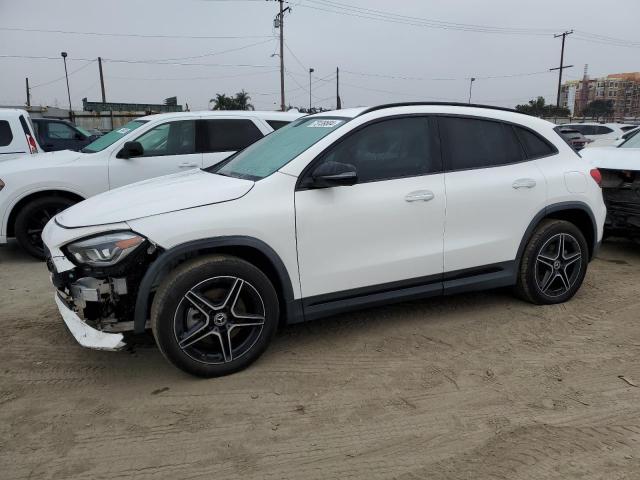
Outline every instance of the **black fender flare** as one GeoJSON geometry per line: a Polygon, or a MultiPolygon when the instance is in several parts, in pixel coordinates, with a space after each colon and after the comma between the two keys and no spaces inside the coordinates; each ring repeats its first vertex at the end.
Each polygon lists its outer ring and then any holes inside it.
{"type": "Polygon", "coordinates": [[[599,243],[597,239],[597,225],[594,214],[587,203],[579,201],[569,201],[567,202],[561,202],[549,205],[536,214],[525,231],[518,249],[516,259],[519,265],[526,246],[532,236],[535,229],[542,219],[553,213],[565,210],[573,210],[578,209],[587,213],[591,221],[593,231],[592,258],[598,250],[599,243]]]}
{"type": "Polygon", "coordinates": [[[136,299],[134,318],[134,333],[143,333],[146,325],[151,290],[163,269],[173,261],[187,253],[199,250],[208,250],[223,247],[250,247],[259,251],[269,259],[277,274],[279,282],[282,287],[282,295],[284,299],[283,311],[284,317],[288,323],[295,323],[303,321],[303,315],[300,302],[295,300],[293,290],[293,283],[285,266],[278,254],[268,245],[264,242],[255,238],[246,236],[227,236],[191,241],[180,244],[165,251],[153,262],[141,280],[136,299]]]}

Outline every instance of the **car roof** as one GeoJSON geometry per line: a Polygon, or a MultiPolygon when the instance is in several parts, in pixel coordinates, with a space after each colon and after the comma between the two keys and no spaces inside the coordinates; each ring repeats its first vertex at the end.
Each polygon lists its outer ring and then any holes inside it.
{"type": "Polygon", "coordinates": [[[529,126],[552,126],[551,122],[510,109],[499,107],[484,105],[437,102],[410,102],[406,103],[387,104],[370,107],[363,107],[330,111],[315,114],[310,117],[325,117],[330,116],[350,118],[371,114],[380,117],[383,112],[392,115],[416,113],[433,114],[465,115],[490,118],[498,120],[510,121],[529,126]]]}
{"type": "Polygon", "coordinates": [[[246,110],[206,110],[204,111],[176,112],[149,115],[137,118],[140,120],[145,120],[150,121],[179,118],[186,116],[191,117],[196,116],[217,118],[215,117],[236,116],[241,116],[266,120],[292,121],[305,115],[299,112],[260,111],[246,110]]]}
{"type": "Polygon", "coordinates": [[[26,110],[13,108],[0,108],[0,118],[15,118],[21,115],[29,116],[28,112],[26,110]]]}

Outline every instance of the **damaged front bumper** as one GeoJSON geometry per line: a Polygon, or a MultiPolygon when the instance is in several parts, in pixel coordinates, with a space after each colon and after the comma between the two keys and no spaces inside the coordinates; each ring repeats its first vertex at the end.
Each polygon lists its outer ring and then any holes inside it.
{"type": "Polygon", "coordinates": [[[115,351],[120,350],[126,346],[124,342],[124,337],[122,333],[108,333],[96,329],[90,326],[82,319],[70,308],[66,304],[61,298],[60,294],[56,292],[55,297],[56,304],[67,327],[78,343],[84,347],[99,350],[115,351]]]}
{"type": "Polygon", "coordinates": [[[51,282],[56,287],[55,301],[66,325],[74,337],[82,346],[102,350],[118,350],[123,348],[134,329],[135,306],[140,280],[157,254],[156,247],[145,246],[117,265],[106,268],[93,268],[81,265],[73,265],[72,269],[58,268],[60,264],[69,261],[64,257],[48,257],[47,266],[51,274],[51,282]]]}

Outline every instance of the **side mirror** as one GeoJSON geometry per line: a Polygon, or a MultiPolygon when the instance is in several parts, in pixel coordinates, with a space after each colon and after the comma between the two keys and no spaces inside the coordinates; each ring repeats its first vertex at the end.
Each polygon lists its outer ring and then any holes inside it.
{"type": "Polygon", "coordinates": [[[124,144],[121,150],[117,153],[117,158],[128,159],[134,157],[142,156],[144,153],[144,149],[140,142],[134,141],[129,141],[124,144]]]}
{"type": "Polygon", "coordinates": [[[356,184],[358,179],[356,168],[354,165],[330,161],[328,162],[324,162],[315,169],[311,175],[312,180],[310,186],[312,188],[327,188],[337,186],[350,186],[356,184]]]}

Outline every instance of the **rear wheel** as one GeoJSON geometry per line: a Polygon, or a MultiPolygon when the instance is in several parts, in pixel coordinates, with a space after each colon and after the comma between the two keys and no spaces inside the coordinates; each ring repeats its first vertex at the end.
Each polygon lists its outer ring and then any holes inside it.
{"type": "Polygon", "coordinates": [[[580,287],[586,273],[589,256],[587,243],[581,231],[573,224],[566,221],[549,219],[542,222],[538,227],[526,246],[521,263],[516,291],[523,299],[536,304],[554,304],[564,302],[572,298],[580,287]]]}
{"type": "Polygon", "coordinates": [[[76,203],[75,201],[64,197],[56,196],[47,196],[35,199],[24,205],[16,217],[14,228],[14,232],[16,239],[21,247],[28,253],[34,257],[42,260],[45,256],[44,247],[41,236],[43,230],[48,221],[52,219],[54,216],[76,203]]]}
{"type": "Polygon", "coordinates": [[[178,267],[162,283],[154,299],[151,312],[151,327],[161,352],[171,363],[188,373],[204,377],[216,377],[232,373],[245,368],[258,358],[266,349],[276,330],[279,314],[278,297],[270,281],[261,271],[249,263],[236,257],[216,255],[192,261],[178,267]]]}

